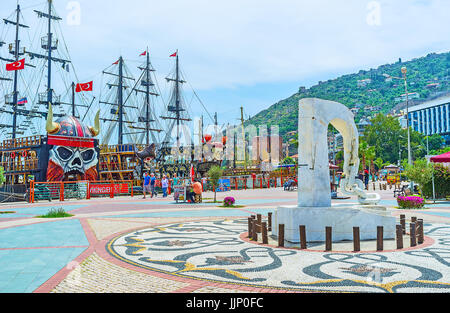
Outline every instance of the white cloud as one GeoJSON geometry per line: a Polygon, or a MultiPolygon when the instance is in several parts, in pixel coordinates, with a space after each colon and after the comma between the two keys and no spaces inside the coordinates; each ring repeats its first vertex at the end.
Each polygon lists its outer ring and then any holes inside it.
{"type": "MultiPolygon", "coordinates": [[[[112,63],[120,53],[126,58],[137,60],[138,54],[149,44],[154,65],[163,75],[171,69],[172,63],[168,55],[178,48],[180,52],[183,68],[191,82],[198,90],[285,81],[298,81],[300,85],[310,77],[339,72],[350,72],[355,69],[366,68],[394,61],[399,57],[406,59],[419,56],[430,52],[448,50],[450,46],[448,37],[450,2],[443,0],[417,1],[375,1],[380,4],[381,26],[367,25],[368,3],[373,1],[353,0],[348,1],[250,0],[209,1],[205,0],[173,0],[169,1],[123,0],[104,1],[80,0],[81,22],[79,26],[62,25],[75,64],[80,75],[91,76],[112,63]]],[[[65,9],[68,1],[54,1],[59,13],[65,19],[71,13],[65,9]]],[[[1,12],[14,8],[15,1],[7,0],[11,3],[6,10],[4,5],[1,12]]]]}

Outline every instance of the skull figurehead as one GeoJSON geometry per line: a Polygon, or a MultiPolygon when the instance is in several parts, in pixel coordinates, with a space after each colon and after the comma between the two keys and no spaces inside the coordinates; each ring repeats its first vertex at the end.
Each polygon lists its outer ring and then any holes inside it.
{"type": "Polygon", "coordinates": [[[99,112],[96,114],[94,127],[89,127],[84,125],[76,118],[72,116],[65,116],[61,117],[54,123],[53,118],[52,107],[50,103],[47,117],[46,128],[48,135],[48,144],[53,146],[49,152],[49,159],[47,173],[47,181],[62,181],[67,180],[69,176],[74,176],[82,180],[96,180],[98,176],[97,168],[98,160],[98,153],[95,148],[94,143],[94,137],[100,133],[99,112]]]}

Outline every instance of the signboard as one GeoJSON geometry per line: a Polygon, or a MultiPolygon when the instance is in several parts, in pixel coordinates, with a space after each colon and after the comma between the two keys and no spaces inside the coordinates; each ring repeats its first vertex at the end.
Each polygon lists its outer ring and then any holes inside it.
{"type": "Polygon", "coordinates": [[[184,186],[178,185],[173,187],[174,200],[179,201],[186,201],[186,187],[184,186]]]}
{"type": "Polygon", "coordinates": [[[220,192],[229,191],[231,190],[231,184],[230,179],[219,179],[218,184],[220,185],[216,188],[216,192],[220,192]]]}
{"type": "MultiPolygon", "coordinates": [[[[112,186],[111,184],[98,184],[94,183],[89,185],[89,190],[90,194],[111,194],[111,190],[112,186]]],[[[130,191],[129,184],[123,183],[119,183],[121,184],[114,184],[114,194],[123,194],[130,193],[130,191]]]]}

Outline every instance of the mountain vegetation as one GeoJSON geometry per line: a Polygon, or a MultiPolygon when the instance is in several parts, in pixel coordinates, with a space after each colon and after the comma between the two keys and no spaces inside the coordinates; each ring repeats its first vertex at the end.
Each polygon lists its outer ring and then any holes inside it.
{"type": "Polygon", "coordinates": [[[298,122],[298,103],[301,98],[315,97],[339,102],[354,110],[355,114],[355,120],[358,124],[362,117],[371,117],[381,113],[385,114],[402,109],[405,103],[401,96],[405,94],[404,83],[403,79],[397,79],[402,77],[401,68],[406,65],[407,71],[407,77],[410,105],[414,105],[421,101],[450,92],[449,78],[450,60],[450,52],[438,54],[434,53],[405,62],[400,59],[395,63],[382,65],[375,69],[361,70],[357,73],[346,75],[317,84],[309,88],[300,87],[298,92],[287,98],[276,103],[247,120],[245,124],[262,125],[277,125],[284,142],[294,138],[298,122]]]}

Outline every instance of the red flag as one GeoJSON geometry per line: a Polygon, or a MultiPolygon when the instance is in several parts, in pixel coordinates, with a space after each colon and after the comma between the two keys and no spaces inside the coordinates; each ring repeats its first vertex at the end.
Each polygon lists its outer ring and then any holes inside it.
{"type": "Polygon", "coordinates": [[[93,81],[86,83],[78,83],[76,86],[76,92],[87,91],[92,91],[93,89],[93,81]]]}
{"type": "Polygon", "coordinates": [[[145,56],[147,52],[148,51],[144,51],[144,52],[139,55],[141,56],[145,56]]]}
{"type": "Polygon", "coordinates": [[[195,174],[193,165],[191,165],[190,174],[192,184],[194,182],[195,174]]]}
{"type": "Polygon", "coordinates": [[[6,70],[9,71],[13,71],[20,70],[24,69],[25,63],[25,59],[21,59],[21,60],[12,63],[6,64],[6,70]]]}
{"type": "Polygon", "coordinates": [[[112,64],[118,64],[119,60],[117,60],[117,61],[112,64]]]}
{"type": "Polygon", "coordinates": [[[176,57],[177,56],[177,52],[176,52],[171,55],[169,56],[172,57],[176,57]]]}

